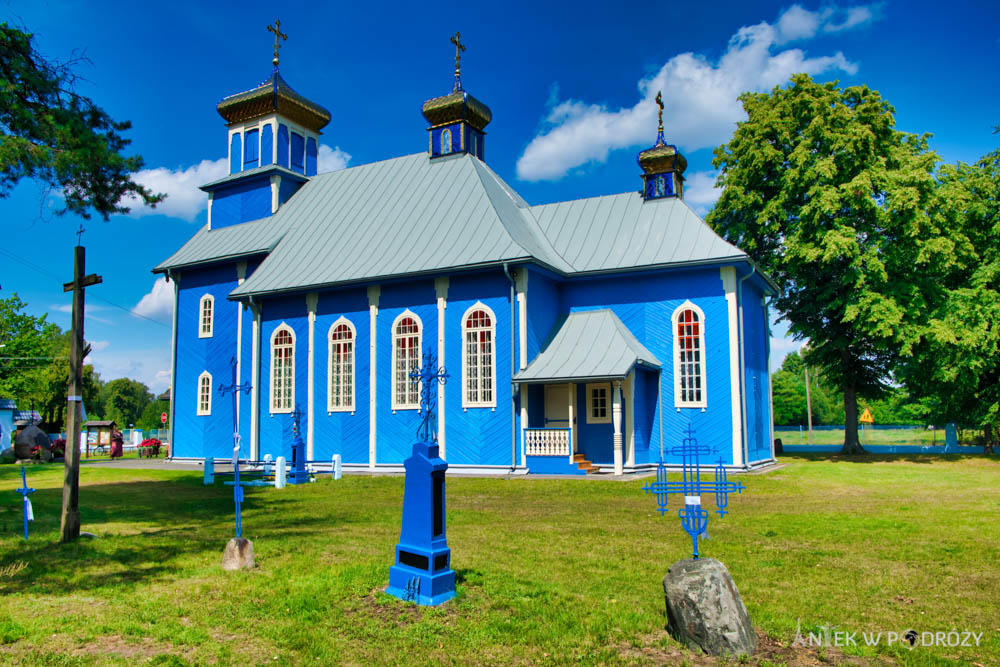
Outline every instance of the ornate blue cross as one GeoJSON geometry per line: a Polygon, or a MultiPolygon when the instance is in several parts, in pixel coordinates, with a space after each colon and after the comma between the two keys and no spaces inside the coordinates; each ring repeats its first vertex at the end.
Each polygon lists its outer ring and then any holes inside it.
{"type": "Polygon", "coordinates": [[[410,378],[422,383],[421,394],[421,410],[423,418],[417,431],[417,435],[421,442],[437,442],[435,410],[437,393],[435,389],[437,384],[444,385],[450,376],[443,367],[438,367],[436,358],[433,352],[428,351],[423,355],[424,362],[421,368],[410,373],[410,378]]]}
{"type": "Polygon", "coordinates": [[[231,361],[233,382],[229,385],[220,384],[218,388],[220,395],[232,393],[233,417],[233,436],[234,440],[233,455],[234,481],[234,493],[236,536],[238,538],[242,537],[241,504],[244,498],[243,488],[240,483],[239,474],[239,454],[241,446],[241,439],[237,425],[237,402],[236,398],[239,392],[245,392],[249,395],[252,387],[251,383],[236,384],[236,361],[233,357],[231,361]]]}
{"type": "Polygon", "coordinates": [[[23,511],[24,539],[28,540],[28,522],[33,520],[33,513],[29,495],[35,493],[36,489],[28,487],[26,481],[26,475],[25,468],[22,464],[21,468],[22,480],[22,488],[16,489],[15,491],[22,494],[23,498],[23,511]]]}
{"type": "Polygon", "coordinates": [[[667,482],[667,468],[662,458],[658,464],[656,481],[642,487],[646,494],[655,493],[661,515],[669,511],[667,506],[669,493],[683,493],[685,501],[684,508],[678,511],[682,526],[692,539],[694,560],[699,558],[698,539],[699,535],[706,535],[709,513],[701,508],[701,493],[715,493],[717,512],[721,517],[727,513],[728,497],[729,492],[741,493],[745,488],[741,482],[728,482],[726,470],[720,457],[715,470],[715,480],[711,482],[703,482],[700,477],[699,456],[717,453],[715,449],[699,445],[693,436],[694,432],[690,425],[680,447],[672,447],[669,453],[682,458],[682,481],[667,482]]]}

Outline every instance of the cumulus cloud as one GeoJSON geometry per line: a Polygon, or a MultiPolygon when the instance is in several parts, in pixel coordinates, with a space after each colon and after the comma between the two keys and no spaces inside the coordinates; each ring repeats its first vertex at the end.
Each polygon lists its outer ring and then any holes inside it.
{"type": "Polygon", "coordinates": [[[543,130],[528,145],[516,165],[519,179],[531,181],[559,179],[572,169],[590,162],[604,162],[610,150],[652,144],[655,134],[657,109],[654,99],[658,90],[664,93],[665,137],[689,151],[718,145],[727,140],[737,122],[746,118],[738,98],[743,91],[764,91],[786,82],[792,74],[802,72],[814,75],[837,70],[853,75],[858,68],[840,52],[811,58],[798,48],[777,49],[787,42],[812,38],[823,32],[835,32],[857,27],[876,19],[880,4],[843,9],[827,8],[814,13],[795,4],[782,13],[774,25],[765,22],[740,28],[731,38],[723,55],[714,62],[699,54],[685,53],[673,57],[654,74],[637,82],[640,98],[633,106],[615,109],[570,98],[552,105],[543,130]]]}
{"type": "Polygon", "coordinates": [[[136,306],[132,310],[133,314],[169,323],[172,319],[174,303],[174,293],[173,286],[167,283],[166,279],[161,277],[155,281],[149,293],[143,296],[136,306]]]}
{"type": "Polygon", "coordinates": [[[684,199],[700,216],[704,216],[717,200],[721,193],[721,189],[716,187],[716,171],[705,171],[686,174],[684,189],[684,199]]]}
{"type": "MultiPolygon", "coordinates": [[[[207,209],[207,195],[198,187],[224,177],[228,174],[228,161],[225,157],[217,160],[205,160],[195,165],[185,168],[170,169],[163,167],[142,170],[136,173],[135,181],[155,192],[167,194],[166,199],[154,208],[141,206],[138,198],[132,197],[124,202],[131,208],[129,215],[136,218],[148,215],[164,215],[193,222],[199,214],[207,209]]],[[[338,147],[332,148],[320,143],[318,151],[318,172],[322,173],[341,169],[347,166],[351,156],[338,147]]]]}
{"type": "MultiPolygon", "coordinates": [[[[98,305],[85,304],[84,308],[85,322],[92,321],[107,324],[112,324],[111,320],[93,314],[97,312],[111,310],[107,307],[98,305]]],[[[72,314],[72,304],[55,304],[49,306],[49,310],[68,314],[72,314]]]]}

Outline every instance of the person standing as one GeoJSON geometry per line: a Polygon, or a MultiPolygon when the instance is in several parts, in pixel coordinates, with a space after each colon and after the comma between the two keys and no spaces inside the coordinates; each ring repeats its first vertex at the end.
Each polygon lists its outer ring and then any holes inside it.
{"type": "Polygon", "coordinates": [[[124,441],[122,432],[117,427],[113,427],[111,434],[111,450],[110,455],[112,459],[119,457],[123,457],[123,453],[124,441]]]}

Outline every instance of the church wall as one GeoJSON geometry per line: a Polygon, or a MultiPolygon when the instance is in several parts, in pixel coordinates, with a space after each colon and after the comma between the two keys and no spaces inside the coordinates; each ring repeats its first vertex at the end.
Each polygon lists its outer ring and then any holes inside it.
{"type": "Polygon", "coordinates": [[[314,370],[315,374],[314,460],[330,460],[334,454],[340,454],[344,463],[369,463],[369,402],[370,336],[368,299],[365,288],[358,287],[340,291],[320,293],[317,305],[315,328],[314,370]],[[330,329],[342,317],[349,321],[355,330],[354,365],[354,410],[346,412],[329,411],[330,380],[329,376],[330,350],[330,329]]]}
{"type": "Polygon", "coordinates": [[[540,272],[527,269],[529,273],[527,307],[527,356],[529,364],[539,353],[551,334],[558,318],[563,311],[560,306],[559,284],[540,272]]]}
{"type": "MultiPolygon", "coordinates": [[[[727,305],[718,268],[643,274],[565,282],[560,291],[560,311],[565,312],[609,307],[629,329],[661,362],[663,369],[659,379],[662,395],[664,439],[665,449],[678,445],[683,431],[691,424],[700,443],[717,448],[724,461],[732,463],[732,421],[729,379],[729,346],[727,305]],[[708,408],[674,408],[673,340],[671,321],[672,312],[686,300],[690,300],[704,311],[708,408]]],[[[654,460],[659,454],[658,409],[653,408],[650,441],[655,443],[654,460]]],[[[586,430],[581,435],[580,444],[585,454],[590,446],[586,430]]],[[[603,443],[594,451],[603,452],[603,443]]]]}
{"type": "Polygon", "coordinates": [[[283,456],[291,463],[292,458],[292,414],[280,412],[271,413],[271,376],[272,370],[271,339],[279,325],[286,324],[292,329],[294,336],[294,405],[302,414],[300,425],[300,435],[305,442],[308,422],[307,407],[308,377],[308,313],[304,294],[298,294],[261,302],[261,322],[260,407],[260,458],[270,453],[272,457],[283,456]]]}
{"type": "Polygon", "coordinates": [[[445,368],[451,376],[445,386],[446,432],[446,455],[450,464],[511,465],[511,409],[510,362],[510,307],[509,294],[510,284],[501,270],[484,274],[454,276],[450,277],[445,320],[446,350],[445,368]],[[463,408],[463,317],[468,309],[479,301],[493,311],[495,330],[494,345],[496,408],[475,407],[463,408]]]}
{"type": "MultiPolygon", "coordinates": [[[[249,307],[242,306],[242,323],[240,353],[240,383],[253,385],[258,383],[258,379],[253,377],[253,312],[249,307]]],[[[240,397],[239,407],[240,417],[239,422],[242,445],[242,455],[249,458],[251,454],[252,393],[243,392],[240,397]]],[[[259,265],[260,261],[248,260],[245,276],[249,278],[259,265]]],[[[236,341],[235,334],[231,340],[236,341]]]]}
{"type": "Polygon", "coordinates": [[[421,353],[431,350],[437,352],[437,317],[436,294],[432,279],[407,283],[383,284],[381,289],[377,319],[376,428],[376,463],[400,463],[410,455],[415,436],[420,420],[420,415],[416,409],[392,410],[392,331],[394,320],[408,309],[419,317],[421,324],[421,353]]]}
{"type": "Polygon", "coordinates": [[[741,298],[743,306],[746,402],[747,406],[748,458],[749,462],[771,458],[769,387],[770,379],[767,364],[767,328],[761,292],[748,280],[743,283],[741,298]]]}
{"type": "Polygon", "coordinates": [[[232,430],[233,412],[231,396],[222,397],[217,392],[218,385],[233,383],[231,362],[235,351],[237,304],[227,300],[226,296],[237,284],[235,265],[230,264],[221,267],[185,270],[180,277],[177,312],[177,377],[174,386],[175,396],[173,457],[201,457],[210,456],[228,458],[232,456],[232,430]],[[212,392],[211,415],[197,416],[198,383],[199,377],[206,370],[212,375],[212,392]],[[214,296],[213,336],[204,338],[199,337],[200,302],[205,293],[214,296]]]}
{"type": "Polygon", "coordinates": [[[226,187],[221,187],[214,192],[211,213],[211,229],[217,229],[270,216],[271,212],[271,198],[270,181],[266,175],[226,187]]]}

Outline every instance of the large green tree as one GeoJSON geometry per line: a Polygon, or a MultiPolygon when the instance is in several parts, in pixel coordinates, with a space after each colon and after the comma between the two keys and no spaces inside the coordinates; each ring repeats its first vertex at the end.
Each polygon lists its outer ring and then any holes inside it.
{"type": "Polygon", "coordinates": [[[0,390],[0,396],[12,398],[23,408],[30,408],[32,400],[40,400],[45,371],[50,365],[57,351],[57,339],[61,332],[58,326],[48,321],[46,315],[36,317],[26,312],[27,304],[15,293],[11,297],[0,299],[0,346],[0,390]]]}
{"type": "Polygon", "coordinates": [[[722,194],[706,221],[727,239],[746,251],[778,284],[781,290],[774,303],[795,338],[810,340],[807,362],[842,390],[846,425],[844,453],[863,453],[857,436],[858,398],[876,398],[887,389],[893,362],[922,337],[927,303],[940,288],[935,281],[954,260],[953,243],[928,213],[935,199],[935,155],[928,149],[926,137],[903,133],[895,128],[894,109],[878,93],[862,85],[840,89],[836,83],[818,83],[800,73],[786,86],[764,93],[745,93],[740,97],[748,118],[738,126],[730,142],[716,149],[714,161],[722,194]]]}
{"type": "Polygon", "coordinates": [[[995,439],[995,429],[1000,423],[1000,153],[998,149],[973,164],[943,165],[939,171],[940,195],[937,214],[956,235],[957,260],[953,271],[943,278],[944,296],[934,304],[926,334],[910,358],[904,361],[900,375],[913,395],[921,397],[929,408],[932,418],[940,422],[953,421],[961,427],[983,427],[991,444],[995,439]]]}
{"type": "Polygon", "coordinates": [[[132,174],[143,167],[142,157],[121,154],[131,142],[120,134],[130,128],[130,123],[115,121],[89,98],[77,93],[74,88],[75,76],[70,65],[51,62],[38,53],[31,34],[2,23],[0,27],[0,197],[5,197],[22,178],[38,180],[59,191],[66,205],[58,213],[72,212],[89,219],[92,210],[107,220],[111,214],[128,212],[129,208],[122,202],[132,195],[144,204],[154,206],[164,198],[133,181],[132,174]]]}
{"type": "Polygon", "coordinates": [[[104,418],[115,421],[121,429],[137,423],[147,405],[155,398],[146,385],[138,381],[125,378],[119,378],[109,381],[101,387],[100,398],[104,418]]]}

